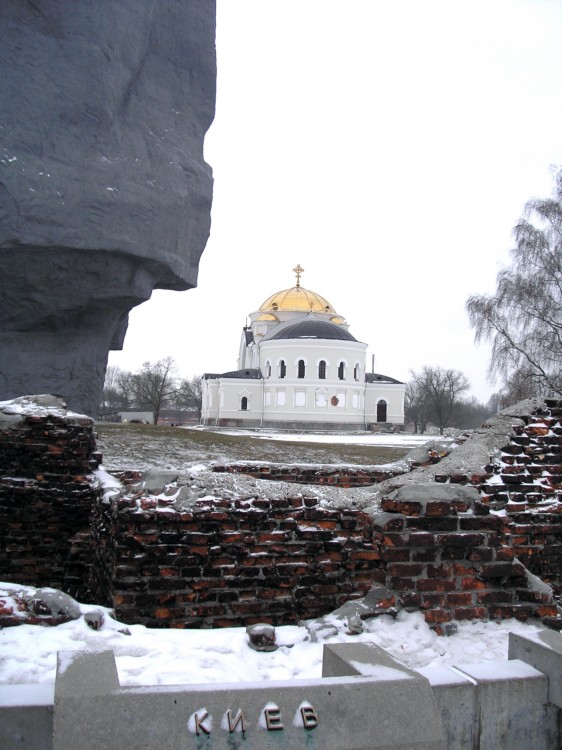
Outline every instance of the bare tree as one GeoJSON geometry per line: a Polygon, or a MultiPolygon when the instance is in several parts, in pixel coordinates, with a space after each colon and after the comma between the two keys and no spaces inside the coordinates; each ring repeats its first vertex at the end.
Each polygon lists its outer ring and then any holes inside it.
{"type": "Polygon", "coordinates": [[[406,384],[404,407],[405,417],[407,420],[413,422],[414,426],[414,432],[424,434],[430,417],[430,410],[425,393],[421,388],[415,377],[413,371],[412,374],[413,379],[406,384]]]}
{"type": "Polygon", "coordinates": [[[541,378],[537,375],[536,371],[529,369],[521,369],[513,372],[507,380],[497,395],[499,400],[500,408],[505,408],[517,403],[522,400],[530,397],[548,395],[549,389],[541,378]]]}
{"type": "Polygon", "coordinates": [[[501,378],[507,383],[522,372],[528,384],[533,382],[537,393],[548,392],[562,396],[562,169],[556,174],[556,186],[552,199],[533,199],[526,206],[525,213],[514,229],[516,245],[511,252],[512,264],[497,275],[496,292],[493,296],[477,295],[468,298],[466,305],[471,324],[475,330],[475,341],[491,341],[492,349],[489,372],[492,381],[501,378]]]}
{"type": "Polygon", "coordinates": [[[134,374],[128,371],[120,371],[117,376],[117,385],[120,401],[120,405],[122,409],[129,409],[133,406],[134,398],[134,374]]]}
{"type": "Polygon", "coordinates": [[[200,376],[195,376],[189,379],[185,379],[180,382],[175,397],[175,404],[178,412],[184,411],[195,412],[199,422],[201,418],[202,406],[202,385],[200,376]]]}
{"type": "Polygon", "coordinates": [[[153,414],[153,424],[157,424],[160,412],[163,406],[174,399],[177,386],[175,375],[176,366],[172,357],[167,357],[155,363],[145,362],[140,371],[132,376],[132,388],[137,406],[150,408],[153,414]]]}
{"type": "Polygon", "coordinates": [[[106,415],[117,411],[121,403],[118,385],[118,377],[120,372],[120,368],[116,366],[108,366],[105,373],[104,386],[102,393],[102,398],[98,410],[99,415],[106,415]]]}
{"type": "Polygon", "coordinates": [[[501,393],[497,392],[491,395],[486,405],[488,411],[490,415],[494,415],[498,413],[503,408],[501,393]]]}
{"type": "Polygon", "coordinates": [[[451,425],[460,429],[474,429],[480,427],[485,421],[489,417],[496,412],[488,404],[484,404],[478,401],[474,396],[470,398],[461,399],[456,402],[451,417],[451,425]]]}
{"type": "Polygon", "coordinates": [[[469,389],[469,383],[465,375],[459,371],[437,367],[425,366],[420,374],[412,373],[415,386],[429,409],[430,418],[439,428],[441,435],[446,426],[451,426],[455,407],[460,400],[460,395],[469,389]]]}
{"type": "Polygon", "coordinates": [[[129,407],[132,399],[131,386],[132,373],[122,370],[117,366],[109,366],[106,370],[101,402],[98,411],[100,415],[108,415],[129,407]]]}

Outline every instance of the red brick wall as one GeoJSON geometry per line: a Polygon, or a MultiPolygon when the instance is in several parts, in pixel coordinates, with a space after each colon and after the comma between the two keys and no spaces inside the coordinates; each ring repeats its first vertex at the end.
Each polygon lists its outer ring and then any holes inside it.
{"type": "Polygon", "coordinates": [[[551,596],[530,589],[523,565],[515,559],[515,550],[505,543],[504,532],[508,527],[499,516],[490,514],[487,507],[478,503],[474,511],[464,502],[430,501],[425,505],[413,502],[404,503],[387,498],[382,501],[382,512],[374,517],[373,539],[381,552],[381,566],[374,576],[378,582],[392,591],[403,606],[415,610],[421,609],[428,623],[439,630],[444,624],[454,620],[518,618],[523,619],[534,617],[556,619],[557,611],[551,596]]]}
{"type": "Polygon", "coordinates": [[[110,599],[119,617],[127,622],[139,622],[153,626],[179,627],[230,626],[265,621],[275,624],[296,622],[300,619],[323,615],[341,605],[344,601],[361,596],[372,586],[372,570],[378,563],[379,555],[371,541],[371,523],[369,517],[356,510],[333,510],[321,507],[314,498],[294,497],[279,499],[200,500],[191,511],[179,513],[160,508],[166,501],[142,499],[140,511],[136,500],[120,500],[112,511],[107,507],[105,529],[97,534],[98,548],[103,544],[108,552],[112,573],[98,578],[99,595],[110,599]]]}

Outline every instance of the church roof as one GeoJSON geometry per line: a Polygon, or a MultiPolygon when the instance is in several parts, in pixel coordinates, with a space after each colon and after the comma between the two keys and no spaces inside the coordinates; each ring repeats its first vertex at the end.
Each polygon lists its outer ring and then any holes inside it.
{"type": "Polygon", "coordinates": [[[278,311],[293,312],[320,312],[336,314],[335,310],[329,302],[323,297],[315,292],[308,290],[301,286],[297,285],[288,289],[282,290],[268,297],[258,310],[273,313],[278,311]]]}
{"type": "Polygon", "coordinates": [[[212,380],[220,378],[245,379],[260,379],[263,377],[260,368],[251,368],[221,373],[204,373],[202,377],[206,380],[212,380]]]}
{"type": "Polygon", "coordinates": [[[368,383],[383,382],[395,384],[403,384],[402,382],[389,376],[384,375],[376,373],[365,373],[365,381],[368,383]]]}
{"type": "Polygon", "coordinates": [[[339,325],[320,319],[315,316],[291,323],[275,328],[272,332],[265,336],[263,340],[298,339],[327,339],[338,340],[357,341],[353,335],[339,325]]]}

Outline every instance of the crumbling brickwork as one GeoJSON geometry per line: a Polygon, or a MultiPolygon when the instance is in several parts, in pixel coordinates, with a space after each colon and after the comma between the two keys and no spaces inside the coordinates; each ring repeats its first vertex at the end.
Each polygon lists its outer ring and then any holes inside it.
{"type": "MultiPolygon", "coordinates": [[[[114,497],[104,496],[91,474],[99,463],[91,420],[73,415],[59,416],[51,410],[3,421],[0,436],[0,579],[24,584],[59,588],[80,598],[116,607],[118,618],[155,626],[223,626],[268,621],[276,625],[328,613],[348,599],[360,597],[374,584],[386,586],[398,605],[424,611],[427,621],[438,630],[454,620],[535,616],[556,627],[559,623],[551,593],[534,585],[527,569],[559,590],[562,580],[562,401],[547,401],[547,408],[515,424],[515,435],[484,471],[485,482],[475,486],[473,476],[444,474],[405,497],[393,493],[383,498],[380,512],[330,508],[296,490],[293,497],[203,498],[182,511],[174,509],[171,497],[151,495],[143,490],[141,471],[121,476],[132,484],[114,497]]],[[[272,467],[270,474],[295,484],[315,482],[357,487],[374,478],[377,468],[272,467]]],[[[267,475],[267,467],[239,464],[221,469],[267,475]]]]}
{"type": "Polygon", "coordinates": [[[423,610],[427,623],[441,631],[443,624],[456,620],[517,618],[526,620],[530,617],[551,618],[552,625],[556,623],[557,611],[551,594],[534,588],[528,579],[524,565],[516,559],[514,548],[505,544],[504,530],[509,527],[500,516],[491,514],[487,506],[479,502],[471,503],[461,496],[455,497],[458,488],[453,485],[448,486],[450,499],[444,499],[439,485],[425,485],[418,488],[410,486],[408,499],[401,499],[399,491],[384,499],[381,504],[382,512],[374,517],[373,539],[381,552],[381,566],[374,573],[375,580],[393,592],[404,607],[423,610]],[[417,492],[427,501],[418,503],[410,497],[417,492]],[[436,499],[430,499],[433,487],[436,499]]]}
{"type": "Polygon", "coordinates": [[[213,471],[220,473],[235,473],[242,474],[256,478],[277,481],[283,481],[298,484],[320,485],[335,486],[345,488],[366,486],[381,482],[403,472],[403,469],[392,468],[392,464],[387,467],[372,467],[316,466],[310,467],[274,464],[240,462],[236,463],[214,465],[213,471]]]}
{"type": "Polygon", "coordinates": [[[45,416],[25,415],[0,431],[0,574],[2,580],[37,586],[51,586],[85,599],[89,598],[86,583],[91,562],[90,545],[90,516],[92,505],[100,498],[100,492],[90,475],[99,464],[100,457],[96,450],[92,420],[86,417],[65,417],[47,414],[45,416]]]}
{"type": "Polygon", "coordinates": [[[320,506],[315,498],[296,496],[273,500],[258,498],[231,500],[211,499],[198,501],[190,511],[176,512],[167,508],[164,500],[123,498],[105,509],[104,518],[96,533],[97,564],[95,572],[98,597],[109,601],[121,619],[153,626],[180,627],[229,626],[259,622],[294,623],[300,619],[325,614],[349,599],[361,596],[372,586],[372,570],[380,556],[371,541],[371,523],[368,515],[356,510],[334,510],[320,506]]]}

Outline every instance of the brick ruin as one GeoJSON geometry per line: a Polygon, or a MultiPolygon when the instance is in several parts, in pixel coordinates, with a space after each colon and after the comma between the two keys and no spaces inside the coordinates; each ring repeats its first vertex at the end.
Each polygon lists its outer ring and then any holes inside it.
{"type": "MultiPolygon", "coordinates": [[[[432,626],[441,628],[443,624],[457,620],[517,618],[523,620],[533,617],[541,618],[545,624],[558,628],[557,607],[549,590],[535,584],[518,558],[518,547],[513,544],[512,519],[491,514],[488,505],[459,494],[455,485],[444,485],[451,491],[448,497],[440,494],[438,485],[425,494],[436,499],[423,503],[412,497],[422,489],[413,485],[405,498],[400,490],[381,501],[382,512],[375,517],[373,540],[380,551],[382,563],[373,578],[394,593],[404,607],[423,610],[426,621],[432,626]]],[[[559,516],[550,520],[550,530],[561,539],[562,526],[559,516]]]]}
{"type": "Polygon", "coordinates": [[[90,523],[92,508],[100,496],[99,488],[92,481],[92,473],[100,464],[101,456],[96,449],[92,420],[88,417],[70,416],[52,398],[36,397],[40,400],[45,399],[45,406],[31,406],[31,412],[20,419],[18,414],[0,414],[0,579],[35,586],[51,586],[75,595],[83,595],[91,564],[90,523]]]}
{"type": "MultiPolygon", "coordinates": [[[[306,494],[306,484],[328,482],[339,487],[372,483],[381,466],[318,470],[244,465],[244,472],[286,478],[287,470],[296,481],[294,497],[209,497],[194,501],[188,509],[175,510],[173,486],[156,496],[145,491],[141,473],[120,474],[124,490],[111,496],[91,474],[99,464],[91,420],[47,408],[0,422],[0,579],[29,585],[57,587],[80,599],[114,607],[119,620],[157,627],[232,626],[257,622],[288,623],[329,613],[347,600],[361,598],[373,585],[386,588],[385,610],[402,607],[422,610],[428,623],[440,632],[449,623],[461,619],[538,617],[552,627],[561,627],[555,599],[562,583],[562,402],[550,400],[533,414],[517,420],[510,439],[479,474],[437,473],[431,483],[405,485],[386,494],[377,509],[333,508],[306,494]]],[[[221,471],[242,471],[241,465],[215,467],[221,471]]]]}
{"type": "Polygon", "coordinates": [[[296,497],[272,500],[261,498],[201,500],[188,512],[169,511],[162,500],[140,499],[128,497],[98,508],[95,521],[97,551],[92,584],[99,598],[115,606],[119,617],[125,621],[171,627],[230,626],[260,622],[281,624],[326,614],[350,599],[364,594],[373,586],[372,567],[381,557],[371,540],[372,524],[370,517],[357,510],[333,510],[323,507],[314,498],[296,497]]]}

